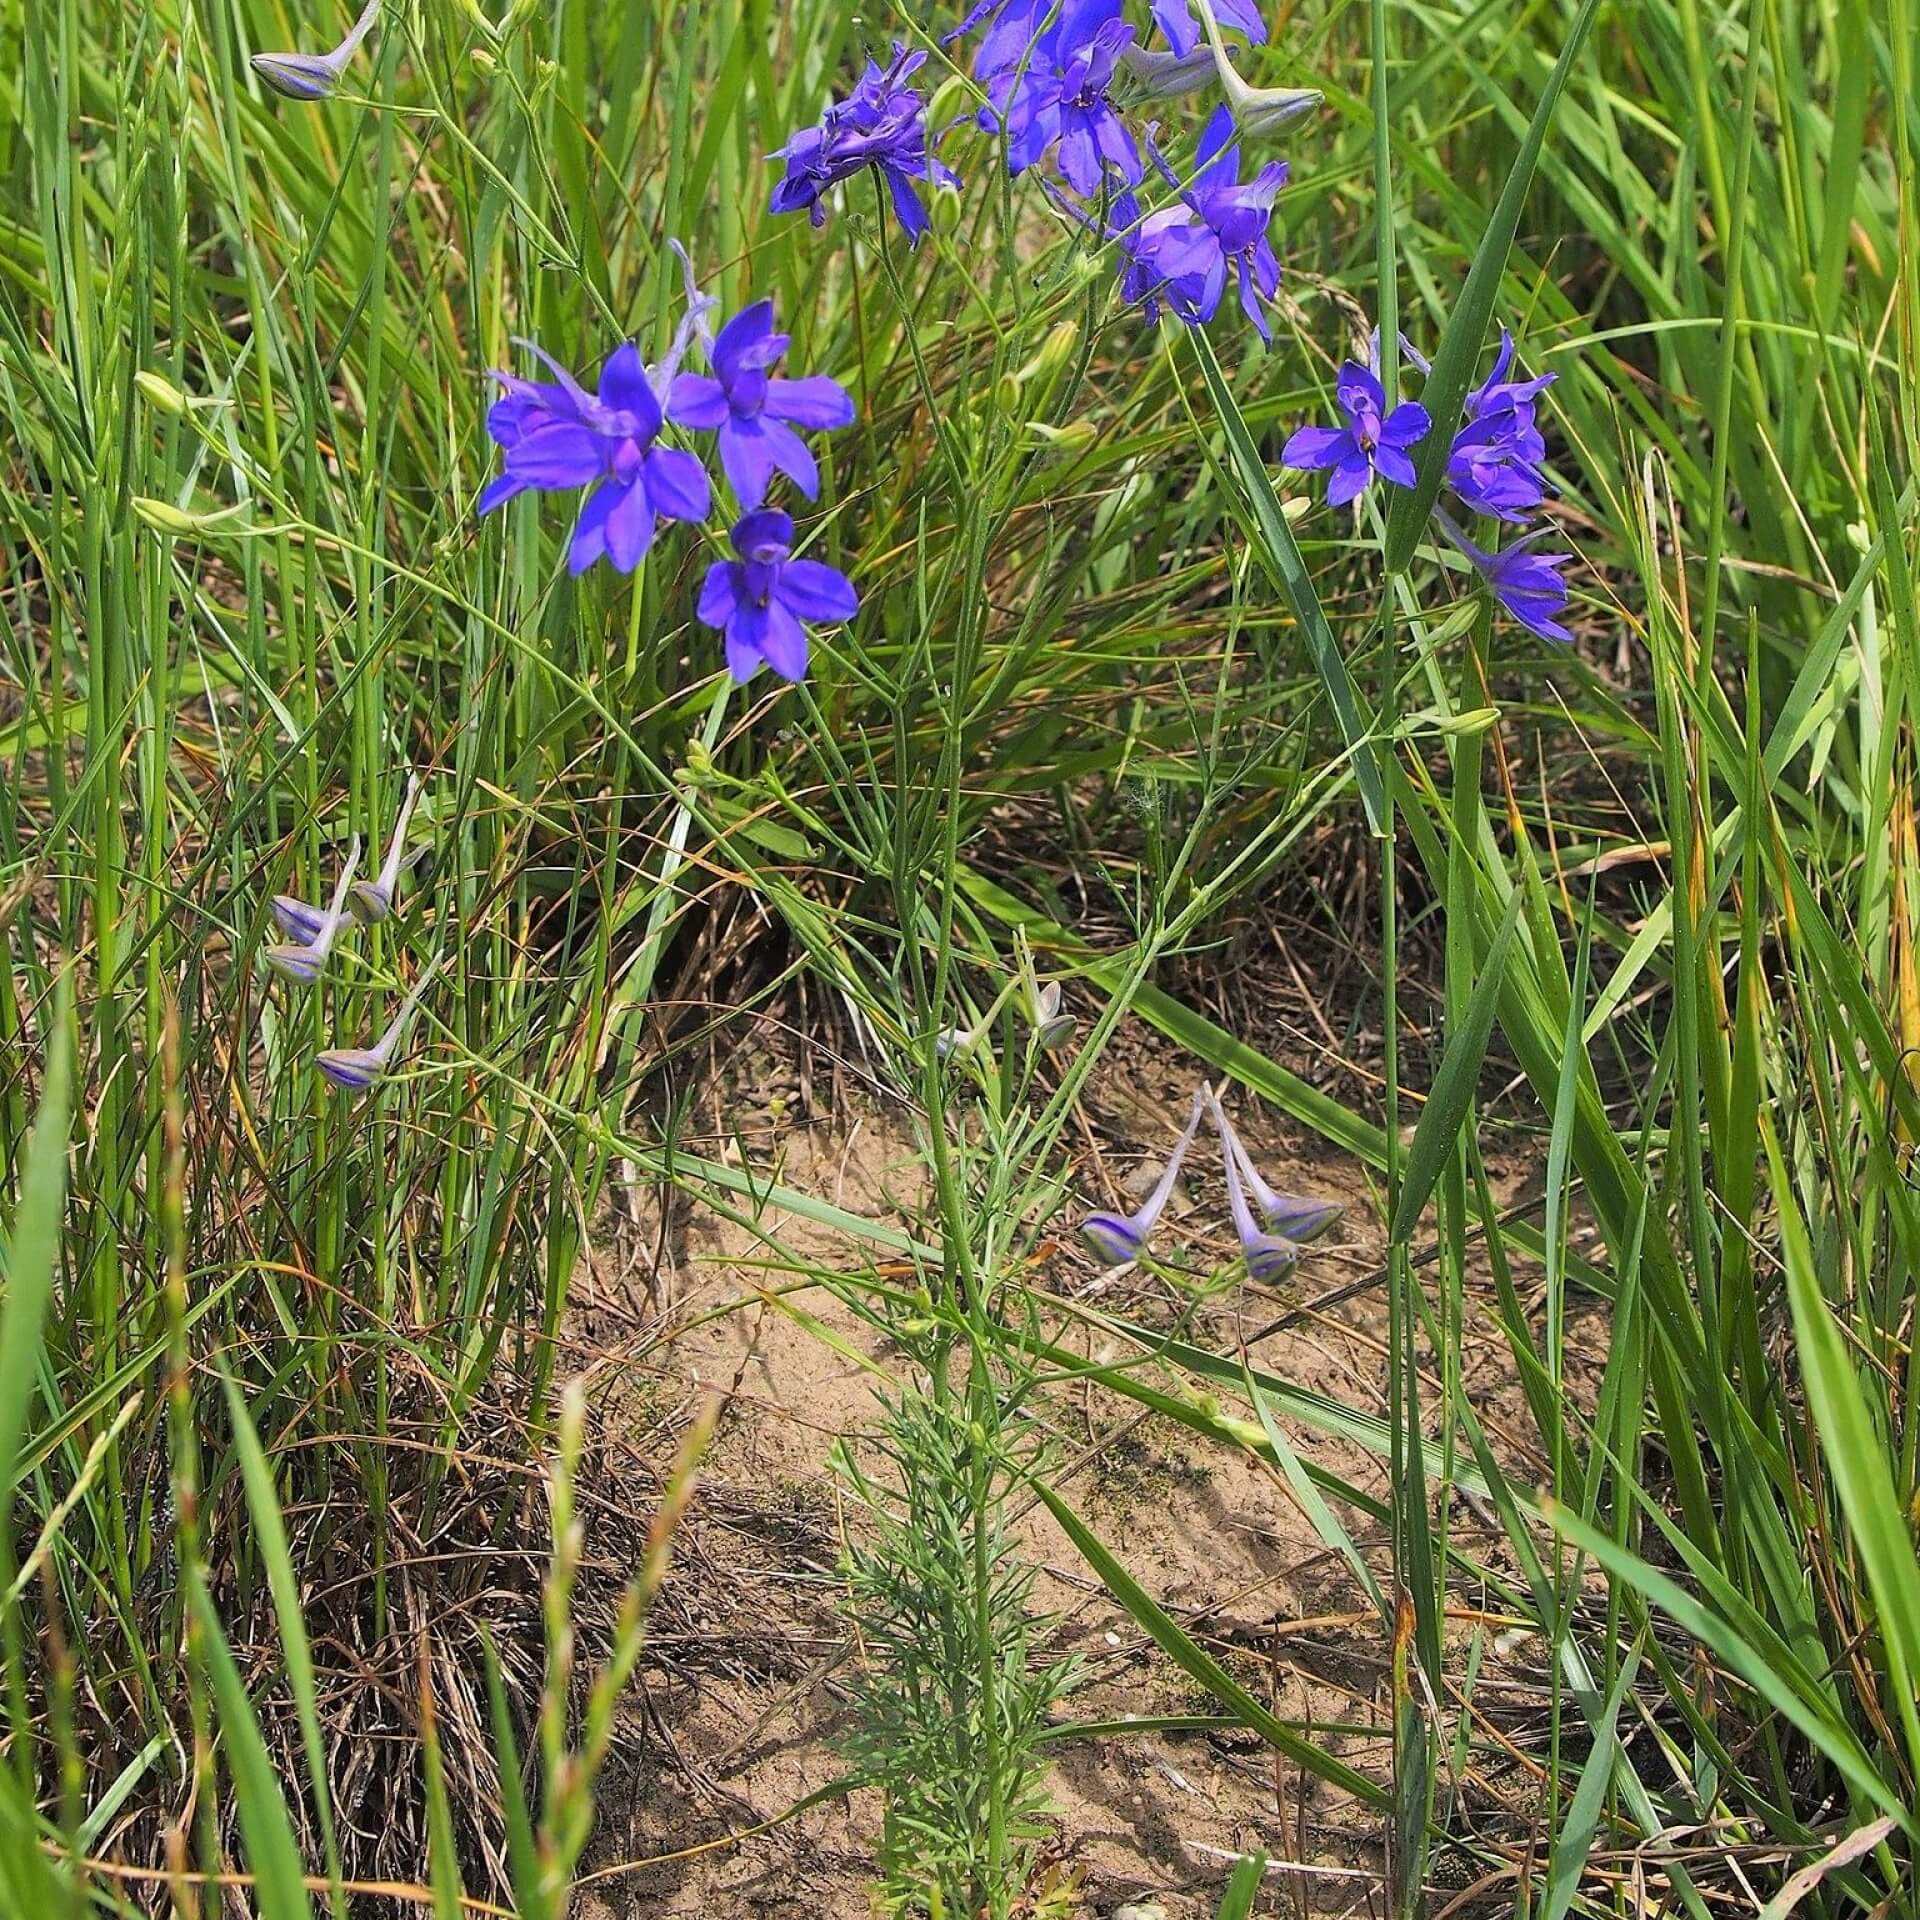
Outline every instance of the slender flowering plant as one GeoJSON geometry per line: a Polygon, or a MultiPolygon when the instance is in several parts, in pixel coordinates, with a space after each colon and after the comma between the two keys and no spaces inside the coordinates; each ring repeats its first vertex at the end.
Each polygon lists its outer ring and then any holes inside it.
{"type": "Polygon", "coordinates": [[[1211,1088],[1203,1083],[1193,1096],[1187,1122],[1157,1180],[1140,1208],[1126,1217],[1104,1210],[1091,1213],[1081,1222],[1080,1231],[1098,1257],[1111,1266],[1121,1266],[1139,1258],[1145,1250],[1147,1239],[1169,1200],[1211,1094],[1211,1088]]]}
{"type": "Polygon", "coordinates": [[[789,514],[773,509],[761,509],[741,517],[729,534],[737,559],[713,563],[705,578],[697,609],[701,622],[724,632],[727,664],[736,682],[745,684],[763,664],[791,683],[805,678],[809,654],[806,624],[850,620],[859,608],[859,595],[845,575],[822,562],[792,558],[793,523],[789,514]]]}
{"type": "Polygon", "coordinates": [[[896,215],[911,244],[917,244],[930,225],[919,187],[938,183],[959,186],[958,176],[938,160],[927,128],[925,97],[907,82],[927,57],[896,43],[890,64],[884,69],[870,59],[861,79],[844,101],[830,102],[817,125],[803,130],[771,157],[784,165],[770,202],[773,213],[805,210],[815,228],[825,225],[827,213],[824,197],[832,187],[871,167],[885,181],[896,215]]]}
{"type": "Polygon", "coordinates": [[[341,925],[349,917],[345,904],[361,852],[361,838],[356,833],[351,840],[348,854],[329,906],[314,927],[310,937],[268,946],[261,955],[266,964],[284,977],[304,986],[314,984],[322,973],[341,925]]]}
{"type": "Polygon", "coordinates": [[[381,0],[369,0],[345,38],[330,52],[319,56],[293,52],[252,55],[251,66],[266,84],[287,97],[309,102],[330,98],[359,47],[379,16],[381,0]]]}
{"type": "Polygon", "coordinates": [[[405,797],[399,811],[382,866],[374,880],[357,880],[349,890],[348,905],[354,917],[364,925],[376,924],[390,915],[403,868],[407,828],[422,787],[419,775],[410,772],[405,797]]]}
{"type": "Polygon", "coordinates": [[[429,964],[402,1003],[380,1040],[371,1048],[330,1049],[315,1055],[315,1066],[332,1084],[348,1091],[364,1091],[385,1072],[411,1018],[441,965],[438,955],[429,964]]]}
{"type": "Polygon", "coordinates": [[[678,425],[716,433],[721,465],[743,511],[762,506],[776,471],[783,473],[810,499],[818,498],[819,473],[816,461],[796,430],[831,431],[848,426],[855,416],[851,398],[841,384],[823,375],[794,379],[773,373],[791,343],[789,335],[775,331],[773,301],[764,299],[747,306],[721,328],[708,349],[712,376],[678,373],[669,392],[668,413],[678,425]]]}
{"type": "MultiPolygon", "coordinates": [[[[1503,327],[1493,366],[1484,380],[1464,397],[1461,422],[1448,442],[1445,475],[1448,492],[1471,513],[1525,529],[1546,499],[1545,442],[1537,418],[1537,403],[1556,376],[1514,377],[1517,354],[1511,334],[1503,327]]],[[[1287,464],[1310,470],[1331,469],[1328,504],[1339,505],[1363,492],[1376,471],[1403,487],[1414,484],[1414,469],[1406,450],[1424,439],[1432,424],[1423,408],[1410,401],[1385,414],[1385,397],[1376,373],[1348,361],[1342,371],[1337,397],[1348,424],[1340,428],[1302,427],[1290,438],[1282,455],[1287,464]]],[[[1571,563],[1571,554],[1536,550],[1548,529],[1537,528],[1495,551],[1480,545],[1436,504],[1432,521],[1479,575],[1498,607],[1534,635],[1552,645],[1571,645],[1574,637],[1561,619],[1572,598],[1562,570],[1571,563]]],[[[1406,358],[1423,373],[1430,370],[1424,355],[1402,338],[1406,358]]]]}

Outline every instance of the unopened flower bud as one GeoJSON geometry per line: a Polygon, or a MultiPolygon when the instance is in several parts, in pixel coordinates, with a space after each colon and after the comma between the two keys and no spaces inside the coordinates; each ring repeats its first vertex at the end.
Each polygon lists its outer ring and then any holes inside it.
{"type": "Polygon", "coordinates": [[[161,375],[142,369],[134,374],[134,384],[150,403],[161,411],[176,417],[183,416],[188,408],[187,397],[161,375]]]}

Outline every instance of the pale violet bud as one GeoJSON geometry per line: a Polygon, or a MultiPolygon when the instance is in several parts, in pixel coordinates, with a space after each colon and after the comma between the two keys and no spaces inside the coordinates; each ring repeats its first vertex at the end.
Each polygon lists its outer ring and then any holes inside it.
{"type": "Polygon", "coordinates": [[[1222,1110],[1219,1117],[1224,1139],[1235,1160],[1255,1208],[1270,1231],[1297,1245],[1313,1241],[1328,1231],[1346,1210],[1342,1202],[1285,1193],[1270,1186],[1259,1173],[1243,1143],[1222,1110]]]}
{"type": "Polygon", "coordinates": [[[1255,88],[1245,81],[1232,64],[1209,0],[1192,0],[1202,20],[1218,81],[1241,133],[1251,137],[1276,132],[1320,105],[1325,97],[1319,89],[1255,88]]]}
{"type": "Polygon", "coordinates": [[[349,910],[362,925],[370,925],[385,920],[391,911],[403,866],[407,828],[422,786],[418,775],[410,772],[405,798],[399,811],[382,867],[374,878],[355,882],[348,894],[349,910]]]}
{"type": "Polygon", "coordinates": [[[1063,989],[1060,982],[1053,981],[1030,989],[1029,1019],[1037,1046],[1050,1050],[1063,1045],[1073,1034],[1077,1025],[1076,1017],[1062,1012],[1063,989]]]}
{"type": "Polygon", "coordinates": [[[1130,46],[1121,53],[1121,63],[1148,97],[1159,99],[1177,98],[1200,90],[1215,82],[1216,71],[1211,48],[1199,47],[1183,57],[1169,51],[1130,46]]]}
{"type": "Polygon", "coordinates": [[[1121,1266],[1138,1259],[1145,1249],[1147,1238],[1169,1201],[1185,1158],[1195,1136],[1206,1100],[1211,1099],[1211,1089],[1204,1083],[1193,1095],[1188,1121],[1152,1190],[1137,1212],[1124,1217],[1109,1211],[1096,1211],[1082,1220],[1079,1230],[1097,1256],[1111,1266],[1121,1266]]]}
{"type": "Polygon", "coordinates": [[[262,957],[266,964],[285,977],[300,984],[310,985],[317,981],[323,971],[340,926],[347,917],[345,902],[360,856],[361,840],[357,833],[351,841],[346,861],[329,906],[310,939],[266,947],[262,957]]]}
{"type": "Polygon", "coordinates": [[[439,970],[441,960],[436,956],[410,991],[379,1041],[371,1048],[326,1050],[315,1056],[315,1066],[331,1083],[348,1091],[364,1091],[385,1072],[404,1033],[427,988],[439,970]]]}
{"type": "Polygon", "coordinates": [[[275,895],[270,905],[273,917],[284,939],[303,945],[310,944],[320,931],[325,921],[325,910],[291,895],[275,895]]]}
{"type": "Polygon", "coordinates": [[[382,0],[369,0],[346,38],[330,52],[319,56],[295,52],[254,54],[251,65],[266,84],[286,97],[311,103],[330,97],[365,36],[377,20],[382,0]]]}
{"type": "Polygon", "coordinates": [[[1273,1282],[1291,1268],[1299,1257],[1299,1247],[1289,1238],[1264,1231],[1254,1218],[1242,1177],[1241,1156],[1233,1130],[1216,1096],[1209,1091],[1209,1099],[1216,1128],[1220,1138],[1232,1218],[1251,1277],[1261,1283],[1273,1282]]]}

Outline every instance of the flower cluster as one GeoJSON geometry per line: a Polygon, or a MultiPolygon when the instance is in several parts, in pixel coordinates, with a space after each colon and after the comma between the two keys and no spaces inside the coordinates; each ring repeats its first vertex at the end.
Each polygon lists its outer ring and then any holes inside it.
{"type": "MultiPolygon", "coordinates": [[[[1467,512],[1524,529],[1546,500],[1545,443],[1536,418],[1536,401],[1556,377],[1551,373],[1524,379],[1512,378],[1516,355],[1512,336],[1503,328],[1496,360],[1485,380],[1465,397],[1461,422],[1448,448],[1445,488],[1467,512]]],[[[1407,489],[1417,485],[1412,449],[1426,440],[1433,424],[1425,407],[1411,400],[1390,407],[1377,368],[1373,367],[1349,360],[1341,368],[1334,393],[1339,425],[1300,427],[1288,440],[1282,454],[1283,464],[1306,471],[1328,471],[1327,503],[1337,507],[1358,499],[1377,477],[1407,489]]],[[[1528,532],[1495,553],[1472,541],[1444,508],[1435,507],[1435,522],[1484,580],[1495,599],[1514,619],[1544,641],[1570,645],[1573,636],[1559,620],[1571,596],[1559,571],[1572,556],[1532,551],[1545,529],[1528,532]]],[[[1404,339],[1401,347],[1421,374],[1431,371],[1425,358],[1404,339]]]]}
{"type": "Polygon", "coordinates": [[[1054,198],[1070,215],[1114,244],[1121,263],[1122,296],[1154,324],[1163,306],[1189,327],[1204,326],[1216,315],[1231,277],[1244,310],[1264,339],[1271,338],[1266,308],[1279,289],[1280,267],[1270,236],[1277,198],[1289,175],[1285,161],[1270,161],[1243,178],[1242,135],[1276,129],[1320,101],[1318,91],[1248,88],[1226,56],[1222,23],[1257,43],[1266,39],[1263,21],[1248,1],[1156,0],[1151,16],[1167,47],[1145,47],[1115,0],[983,0],[960,30],[993,16],[974,58],[974,76],[987,98],[980,124],[1005,135],[1009,168],[1017,175],[1051,157],[1074,199],[1050,186],[1054,198]],[[1150,124],[1134,132],[1121,97],[1128,86],[1151,97],[1179,94],[1215,81],[1228,97],[1205,124],[1188,178],[1169,165],[1150,124]],[[1174,196],[1167,205],[1147,212],[1137,191],[1148,177],[1148,163],[1174,196]]]}
{"type": "MultiPolygon", "coordinates": [[[[298,985],[312,986],[322,977],[341,929],[355,922],[365,927],[383,922],[393,910],[402,876],[427,852],[425,843],[409,852],[405,839],[421,788],[419,776],[411,774],[382,865],[373,880],[356,879],[362,840],[354,835],[333,893],[325,909],[292,895],[275,895],[270,908],[282,940],[264,949],[262,960],[275,972],[298,985]]],[[[421,975],[379,1041],[371,1048],[331,1049],[316,1055],[315,1064],[332,1083],[352,1091],[366,1090],[384,1071],[439,965],[437,958],[421,975]]]]}
{"type": "Polygon", "coordinates": [[[1340,1203],[1284,1193],[1271,1187],[1259,1174],[1212,1087],[1203,1081],[1193,1095],[1186,1126],[1142,1206],[1129,1216],[1098,1210],[1083,1219],[1080,1231],[1099,1259],[1112,1267],[1138,1260],[1146,1250],[1149,1236],[1169,1200],[1204,1115],[1210,1116],[1220,1143],[1231,1215],[1251,1277],[1263,1282],[1277,1278],[1299,1259],[1303,1246],[1325,1233],[1344,1211],[1340,1203]]]}
{"type": "MultiPolygon", "coordinates": [[[[972,60],[979,126],[999,139],[1013,176],[1051,166],[1050,199],[1117,256],[1122,298],[1153,325],[1164,309],[1192,329],[1212,322],[1230,289],[1264,341],[1282,275],[1271,233],[1288,163],[1247,161],[1244,143],[1283,128],[1322,100],[1319,90],[1252,87],[1234,66],[1225,35],[1259,45],[1268,34],[1255,0],[1148,0],[1147,23],[1127,17],[1128,0],[978,0],[942,45],[981,29],[972,60]],[[1170,100],[1215,85],[1224,99],[1206,121],[1184,177],[1161,149],[1154,124],[1129,117],[1138,100],[1170,100]]],[[[851,396],[831,377],[778,372],[790,343],[766,298],[750,302],[714,334],[689,266],[686,315],[667,355],[650,367],[632,342],[614,348],[592,393],[538,346],[520,342],[552,378],[504,373],[486,424],[504,459],[476,505],[483,516],[525,492],[580,494],[568,558],[576,575],[604,560],[621,575],[639,568],[666,522],[704,523],[715,491],[702,460],[668,436],[710,434],[736,509],[727,532],[733,555],[710,564],[695,607],[700,621],[722,632],[729,671],[743,682],[764,665],[791,682],[808,670],[808,627],[853,618],[861,600],[844,573],[796,554],[793,518],[768,499],[778,477],[812,501],[821,487],[817,455],[802,436],[844,429],[854,418],[851,396]],[[697,345],[710,371],[680,370],[697,345]]],[[[870,172],[912,246],[931,230],[926,192],[961,182],[938,152],[956,122],[934,129],[918,77],[928,54],[896,42],[885,65],[870,57],[854,85],[769,157],[779,170],[769,209],[825,225],[835,190],[870,172]]],[[[1447,452],[1445,486],[1466,513],[1524,530],[1548,492],[1535,403],[1553,377],[1514,378],[1514,343],[1504,332],[1495,367],[1467,400],[1447,452]]],[[[1286,464],[1328,474],[1328,504],[1354,503],[1379,479],[1407,489],[1417,484],[1414,454],[1434,429],[1426,407],[1387,392],[1375,363],[1345,362],[1335,385],[1336,424],[1302,426],[1285,445],[1286,464]]],[[[1438,507],[1434,518],[1507,612],[1542,639],[1566,643],[1564,553],[1537,552],[1532,531],[1496,551],[1478,544],[1438,507]]],[[[327,55],[257,54],[253,65],[267,84],[298,100],[328,98],[378,18],[381,0],[369,0],[345,39],[327,55]]]]}
{"type": "Polygon", "coordinates": [[[702,623],[723,630],[729,670],[743,684],[764,664],[789,682],[804,678],[809,649],[803,623],[851,619],[859,597],[845,576],[820,562],[791,559],[794,525],[786,512],[762,510],[777,472],[811,500],[819,492],[819,467],[800,432],[842,429],[855,418],[851,396],[827,376],[789,378],[776,372],[791,339],[775,329],[772,301],[754,301],[712,335],[706,325],[708,301],[689,280],[687,315],[666,358],[648,368],[633,343],[623,344],[605,362],[594,394],[532,343],[522,343],[555,377],[548,383],[496,372],[503,391],[488,415],[488,430],[504,454],[502,471],[482,493],[476,509],[483,516],[525,491],[586,492],[570,543],[569,566],[578,575],[603,558],[619,573],[632,573],[653,546],[661,521],[700,522],[710,514],[713,491],[706,469],[691,451],[658,443],[665,426],[714,435],[720,465],[740,510],[729,534],[738,559],[712,565],[696,608],[702,623]],[[710,375],[679,370],[696,342],[704,347],[710,375]]]}

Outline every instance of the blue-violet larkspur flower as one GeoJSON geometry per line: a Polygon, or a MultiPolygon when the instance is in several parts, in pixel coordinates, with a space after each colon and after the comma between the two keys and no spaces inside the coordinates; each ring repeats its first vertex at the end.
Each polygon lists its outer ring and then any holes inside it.
{"type": "MultiPolygon", "coordinates": [[[[1135,271],[1129,277],[1129,291],[1136,300],[1164,298],[1176,315],[1191,326],[1211,320],[1220,305],[1230,267],[1236,273],[1241,304],[1264,340],[1272,338],[1263,305],[1278,291],[1280,268],[1268,236],[1274,202],[1289,173],[1285,162],[1269,162],[1248,182],[1240,179],[1240,154],[1232,112],[1223,105],[1210,117],[1199,144],[1194,177],[1177,204],[1146,217],[1130,250],[1135,271]],[[1142,280],[1152,281],[1146,294],[1139,291],[1142,280]]],[[[1155,150],[1156,164],[1177,189],[1180,183],[1155,150]]]]}
{"type": "Polygon", "coordinates": [[[1130,185],[1143,178],[1139,150],[1111,98],[1123,54],[1134,45],[1134,30],[1121,17],[1121,0],[1064,0],[1050,25],[1043,25],[1048,10],[1042,0],[1007,16],[984,43],[978,71],[1008,134],[1008,166],[1016,174],[1038,163],[1057,146],[1059,172],[1078,193],[1092,198],[1109,168],[1130,185]],[[1021,28],[1035,29],[1024,46],[1014,46],[1021,28]]]}
{"type": "Polygon", "coordinates": [[[697,608],[701,622],[724,632],[727,663],[736,683],[748,682],[763,663],[789,682],[801,681],[807,671],[808,643],[804,624],[850,620],[859,608],[859,595],[845,576],[823,562],[792,558],[793,522],[785,512],[764,508],[742,516],[729,535],[739,559],[713,563],[705,577],[697,608]]]}
{"type": "Polygon", "coordinates": [[[593,485],[574,530],[569,557],[571,572],[582,573],[604,555],[620,573],[631,573],[650,548],[659,518],[696,522],[709,512],[711,493],[707,475],[693,454],[655,444],[664,422],[663,408],[636,346],[628,342],[615,350],[603,367],[597,396],[588,394],[569,373],[537,348],[529,347],[557,377],[550,384],[495,373],[505,392],[488,413],[488,431],[505,452],[504,470],[481,494],[476,511],[484,515],[524,491],[563,491],[593,485]]]}
{"type": "Polygon", "coordinates": [[[824,225],[828,213],[823,198],[828,189],[868,167],[878,170],[888,187],[896,214],[911,243],[916,245],[930,224],[915,183],[959,185],[958,177],[934,156],[926,125],[926,102],[921,92],[905,83],[927,57],[896,43],[890,64],[883,69],[870,59],[859,82],[844,101],[830,102],[817,125],[800,132],[771,157],[784,163],[784,172],[771,197],[771,211],[781,213],[806,209],[815,228],[824,225]]]}
{"type": "Polygon", "coordinates": [[[815,459],[794,428],[826,432],[848,426],[855,415],[851,398],[840,384],[827,376],[784,378],[770,372],[787,350],[790,336],[774,331],[773,302],[765,298],[746,307],[721,328],[708,349],[713,377],[683,373],[674,378],[668,412],[678,425],[715,433],[722,465],[741,508],[751,510],[764,503],[775,470],[784,472],[809,499],[818,498],[819,474],[815,459]]]}
{"type": "Polygon", "coordinates": [[[1551,530],[1543,527],[1495,552],[1486,551],[1465,535],[1444,513],[1436,511],[1436,522],[1484,580],[1494,598],[1509,615],[1542,640],[1557,645],[1573,645],[1574,635],[1559,621],[1572,596],[1559,570],[1571,562],[1572,556],[1564,552],[1539,553],[1532,550],[1533,541],[1546,537],[1551,530]]]}
{"type": "Polygon", "coordinates": [[[1487,379],[1464,399],[1464,422],[1450,448],[1446,481],[1457,497],[1472,510],[1519,525],[1544,501],[1548,485],[1540,469],[1545,457],[1545,443],[1535,420],[1535,401],[1556,376],[1551,373],[1520,381],[1507,378],[1516,354],[1511,334],[1503,327],[1499,352],[1487,379]]]}
{"type": "Polygon", "coordinates": [[[1347,424],[1339,427],[1302,426],[1290,437],[1281,455],[1285,465],[1304,470],[1332,470],[1326,497],[1330,506],[1346,505],[1370,486],[1376,472],[1392,483],[1411,489],[1417,478],[1408,450],[1425,438],[1432,425],[1428,413],[1418,402],[1406,401],[1387,412],[1385,392],[1376,373],[1350,360],[1342,366],[1336,386],[1336,403],[1347,424]]]}

